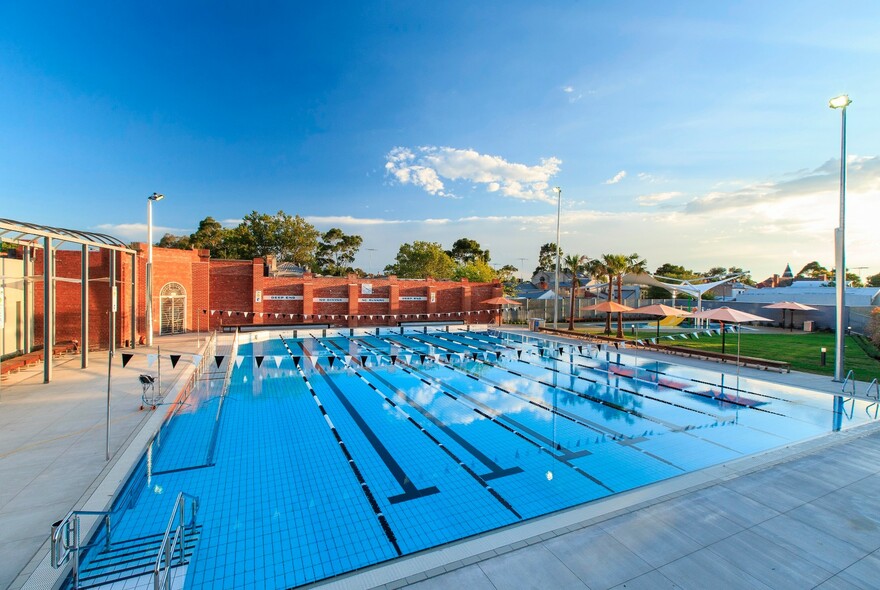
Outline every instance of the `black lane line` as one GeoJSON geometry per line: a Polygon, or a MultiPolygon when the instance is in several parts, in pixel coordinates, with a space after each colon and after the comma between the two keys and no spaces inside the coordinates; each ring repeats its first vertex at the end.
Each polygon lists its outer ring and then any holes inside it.
{"type": "MultiPolygon", "coordinates": [[[[440,441],[419,424],[411,416],[404,414],[409,422],[415,426],[433,442],[462,469],[470,476],[501,504],[519,519],[523,518],[514,507],[486,481],[493,478],[479,475],[440,441]]],[[[434,417],[406,395],[403,391],[393,385],[352,357],[353,361],[361,365],[364,371],[372,376],[409,403],[419,411],[423,411],[424,416],[445,430],[446,427],[434,417]]],[[[361,374],[355,370],[355,374],[394,407],[399,409],[395,403],[370,382],[361,374]]],[[[494,477],[500,477],[523,471],[518,467],[495,472],[494,477]]]]}
{"type": "Polygon", "coordinates": [[[391,504],[403,502],[438,493],[439,489],[435,485],[421,489],[415,486],[410,478],[352,404],[341,390],[318,364],[315,364],[316,369],[323,379],[325,383],[332,391],[361,431],[403,491],[403,493],[387,497],[391,504]]]}
{"type": "MultiPolygon", "coordinates": [[[[460,398],[468,400],[474,406],[482,406],[486,411],[478,407],[471,408],[475,412],[535,447],[540,451],[545,453],[555,460],[567,466],[611,493],[616,492],[600,480],[561,455],[556,454],[555,449],[556,445],[551,441],[551,449],[515,428],[509,424],[519,425],[515,421],[505,417],[503,421],[499,419],[502,415],[490,407],[472,399],[468,395],[453,387],[439,380],[434,379],[429,376],[420,377],[420,372],[410,365],[405,365],[403,369],[426,384],[432,386],[452,399],[468,407],[460,398]]],[[[387,383],[376,374],[376,378],[395,389],[393,385],[387,383]]],[[[450,366],[443,364],[449,369],[454,370],[450,366]]],[[[539,438],[546,438],[539,434],[539,438]]]]}
{"type": "MultiPolygon", "coordinates": [[[[307,387],[338,444],[356,478],[360,484],[361,489],[374,512],[383,531],[399,556],[402,552],[398,544],[396,537],[373,494],[347,448],[329,417],[313,387],[301,368],[297,366],[297,370],[307,387]]],[[[293,354],[284,338],[279,335],[292,360],[293,354]]]]}
{"type": "MultiPolygon", "coordinates": [[[[518,466],[504,468],[496,463],[465,439],[458,434],[432,413],[399,389],[394,388],[395,393],[402,397],[407,403],[467,451],[472,456],[489,469],[488,473],[479,475],[484,480],[490,480],[515,474],[524,471],[518,466]]],[[[380,394],[392,405],[397,405],[356,371],[354,372],[369,386],[380,394]]],[[[418,428],[430,436],[419,424],[413,421],[418,428]]],[[[329,342],[341,350],[343,349],[331,341],[329,342]]],[[[375,374],[365,367],[365,371],[375,374]]],[[[407,418],[412,419],[404,413],[407,418]]],[[[383,380],[377,376],[378,380],[383,380]]]]}

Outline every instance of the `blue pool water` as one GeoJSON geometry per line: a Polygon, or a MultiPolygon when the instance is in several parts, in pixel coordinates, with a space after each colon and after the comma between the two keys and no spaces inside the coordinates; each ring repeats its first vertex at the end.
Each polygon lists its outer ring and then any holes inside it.
{"type": "Polygon", "coordinates": [[[144,538],[164,530],[176,495],[181,491],[199,497],[197,521],[201,528],[190,557],[184,588],[197,589],[228,587],[292,588],[736,458],[876,419],[868,404],[853,401],[834,413],[833,398],[792,388],[578,346],[562,345],[526,335],[429,329],[404,333],[328,330],[327,337],[290,338],[258,333],[254,342],[240,345],[229,383],[205,379],[170,420],[117,498],[113,540],[144,538]]]}

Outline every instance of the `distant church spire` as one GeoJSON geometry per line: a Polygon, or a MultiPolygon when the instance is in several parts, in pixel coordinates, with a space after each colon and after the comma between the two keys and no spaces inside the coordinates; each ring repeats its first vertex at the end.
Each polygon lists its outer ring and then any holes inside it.
{"type": "Polygon", "coordinates": [[[790,279],[793,278],[793,273],[790,264],[787,264],[786,268],[782,276],[783,279],[788,278],[790,279]]]}

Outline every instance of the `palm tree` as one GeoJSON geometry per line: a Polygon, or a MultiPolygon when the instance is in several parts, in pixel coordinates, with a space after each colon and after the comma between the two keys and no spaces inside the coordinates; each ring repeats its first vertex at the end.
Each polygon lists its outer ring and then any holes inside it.
{"type": "MultiPolygon", "coordinates": [[[[618,269],[617,278],[617,302],[622,305],[622,279],[624,274],[640,274],[646,271],[646,265],[647,263],[645,259],[640,260],[637,252],[625,257],[626,264],[622,270],[618,269]]],[[[623,338],[622,313],[618,311],[617,326],[617,338],[623,338]]]]}
{"type": "Polygon", "coordinates": [[[563,262],[563,271],[571,275],[570,303],[569,324],[568,330],[574,331],[574,305],[577,288],[580,286],[578,274],[584,271],[584,266],[589,257],[576,254],[565,255],[563,262]]]}
{"type": "MultiPolygon", "coordinates": [[[[619,274],[624,273],[628,265],[628,260],[626,256],[617,254],[603,254],[602,259],[603,269],[608,278],[608,294],[607,298],[609,302],[612,301],[614,280],[619,274]]],[[[605,335],[611,335],[611,314],[609,311],[606,318],[605,335]]],[[[618,333],[622,335],[622,328],[620,325],[620,320],[618,320],[618,333]]]]}

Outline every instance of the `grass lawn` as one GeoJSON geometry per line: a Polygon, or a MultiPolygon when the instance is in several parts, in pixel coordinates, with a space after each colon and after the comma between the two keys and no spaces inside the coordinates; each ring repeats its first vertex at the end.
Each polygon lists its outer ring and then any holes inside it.
{"type": "MultiPolygon", "coordinates": [[[[823,332],[809,333],[774,333],[770,334],[750,333],[744,331],[741,335],[740,355],[789,362],[794,370],[833,376],[834,372],[834,364],[835,334],[823,332]],[[820,366],[820,350],[824,346],[827,350],[826,366],[820,366]]],[[[880,362],[868,356],[849,335],[845,340],[845,371],[853,370],[856,378],[861,381],[869,381],[880,376],[880,362]]],[[[661,340],[659,344],[668,344],[710,351],[721,352],[721,336],[704,337],[697,340],[661,340]]],[[[737,340],[736,334],[727,333],[725,353],[736,354],[737,340]]]]}

